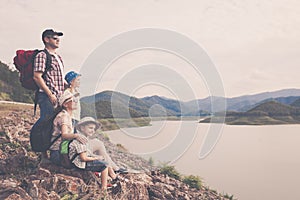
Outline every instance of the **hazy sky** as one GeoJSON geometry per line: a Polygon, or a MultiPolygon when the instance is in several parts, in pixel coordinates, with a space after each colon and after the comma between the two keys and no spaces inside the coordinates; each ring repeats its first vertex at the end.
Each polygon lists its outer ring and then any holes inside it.
{"type": "MultiPolygon", "coordinates": [[[[0,0],[0,60],[10,65],[16,49],[42,48],[41,33],[44,29],[49,28],[65,32],[58,53],[63,57],[67,72],[72,69],[79,71],[91,53],[104,42],[116,35],[136,29],[148,27],[171,30],[186,36],[200,45],[210,57],[221,77],[225,91],[226,96],[230,97],[288,88],[299,88],[300,84],[299,74],[300,70],[300,2],[296,0],[285,1],[281,0],[222,0],[181,1],[177,0],[129,0],[125,1],[109,0],[104,1],[94,0],[79,1],[55,0],[50,1],[26,0],[0,0]]],[[[144,50],[123,56],[114,62],[99,83],[99,90],[112,89],[129,73],[126,69],[132,68],[153,63],[169,68],[182,76],[194,90],[196,97],[204,97],[208,95],[209,86],[191,71],[191,67],[176,56],[164,52],[144,50]]],[[[176,96],[171,86],[165,86],[160,83],[151,86],[136,87],[131,93],[137,96],[157,94],[172,97],[176,96]]],[[[136,78],[144,79],[140,75],[136,78]]]]}

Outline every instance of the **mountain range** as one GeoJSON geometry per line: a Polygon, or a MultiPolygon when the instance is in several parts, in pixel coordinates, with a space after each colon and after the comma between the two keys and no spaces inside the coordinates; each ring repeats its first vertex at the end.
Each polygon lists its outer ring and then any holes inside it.
{"type": "MultiPolygon", "coordinates": [[[[113,118],[145,117],[178,116],[208,116],[212,114],[211,109],[212,101],[216,101],[225,100],[227,103],[226,113],[245,113],[246,111],[250,111],[260,105],[269,102],[275,102],[283,106],[290,106],[293,110],[295,106],[300,105],[300,89],[285,89],[277,91],[268,92],[231,98],[217,97],[212,98],[208,97],[204,99],[194,100],[186,102],[167,98],[155,95],[141,98],[132,97],[122,93],[114,91],[104,91],[97,94],[81,98],[83,116],[84,115],[90,115],[93,109],[97,112],[92,114],[100,118],[113,118]]],[[[216,113],[223,110],[216,109],[216,113]]],[[[273,107],[275,110],[281,107],[273,107]]]]}

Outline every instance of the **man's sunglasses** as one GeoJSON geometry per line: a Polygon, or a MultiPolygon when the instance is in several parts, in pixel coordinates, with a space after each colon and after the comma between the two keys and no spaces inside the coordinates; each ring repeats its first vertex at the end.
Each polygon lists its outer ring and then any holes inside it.
{"type": "Polygon", "coordinates": [[[58,40],[60,38],[56,37],[52,37],[50,36],[47,38],[52,38],[54,40],[58,40]]]}

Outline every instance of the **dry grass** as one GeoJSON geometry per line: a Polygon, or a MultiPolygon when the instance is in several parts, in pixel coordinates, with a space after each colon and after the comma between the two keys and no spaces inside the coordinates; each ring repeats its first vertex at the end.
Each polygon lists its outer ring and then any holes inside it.
{"type": "Polygon", "coordinates": [[[8,114],[13,111],[17,111],[24,110],[32,109],[33,111],[33,105],[19,104],[4,103],[0,103],[0,116],[4,116],[8,114]]]}

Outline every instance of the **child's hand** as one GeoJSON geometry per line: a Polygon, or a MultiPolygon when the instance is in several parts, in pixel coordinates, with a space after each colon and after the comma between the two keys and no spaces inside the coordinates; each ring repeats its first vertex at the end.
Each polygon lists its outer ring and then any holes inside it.
{"type": "Polygon", "coordinates": [[[100,155],[96,155],[98,156],[94,156],[99,160],[104,160],[104,157],[100,155]]]}
{"type": "Polygon", "coordinates": [[[80,143],[85,144],[88,142],[87,138],[79,134],[75,134],[76,136],[76,141],[77,139],[80,143]]]}

